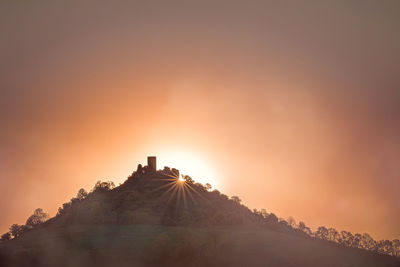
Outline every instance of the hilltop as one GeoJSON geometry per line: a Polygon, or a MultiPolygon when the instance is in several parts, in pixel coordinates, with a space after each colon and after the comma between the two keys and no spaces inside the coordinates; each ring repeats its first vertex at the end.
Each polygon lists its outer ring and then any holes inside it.
{"type": "Polygon", "coordinates": [[[117,187],[110,182],[98,182],[91,193],[80,191],[77,196],[60,208],[56,216],[44,222],[34,224],[20,235],[11,240],[0,244],[0,266],[239,266],[400,266],[398,258],[356,248],[351,248],[313,237],[303,228],[293,227],[269,213],[253,211],[241,204],[238,197],[228,197],[216,190],[211,191],[210,187],[195,183],[188,175],[181,178],[178,170],[166,168],[157,172],[153,166],[139,167],[124,183],[117,187]]]}

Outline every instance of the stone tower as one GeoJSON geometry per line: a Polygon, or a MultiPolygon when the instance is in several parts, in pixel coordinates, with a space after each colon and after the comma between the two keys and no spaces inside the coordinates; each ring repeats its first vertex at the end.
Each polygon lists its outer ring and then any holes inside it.
{"type": "Polygon", "coordinates": [[[149,156],[147,159],[147,164],[149,169],[152,170],[156,171],[157,170],[156,161],[156,157],[154,156],[149,156]]]}

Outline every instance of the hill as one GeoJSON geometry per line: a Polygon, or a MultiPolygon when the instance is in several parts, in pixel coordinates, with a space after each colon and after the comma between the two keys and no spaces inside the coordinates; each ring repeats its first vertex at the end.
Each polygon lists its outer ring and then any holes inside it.
{"type": "Polygon", "coordinates": [[[252,211],[240,203],[237,197],[229,198],[215,190],[210,192],[205,186],[195,183],[188,175],[181,181],[178,171],[167,169],[156,171],[139,166],[138,170],[131,175],[122,185],[114,188],[111,182],[98,182],[90,195],[82,191],[68,203],[64,204],[55,217],[32,227],[16,238],[0,244],[0,266],[372,266],[400,266],[400,262],[398,258],[356,248],[350,248],[331,242],[312,237],[303,231],[292,227],[283,221],[279,221],[274,214],[264,214],[252,211]]]}

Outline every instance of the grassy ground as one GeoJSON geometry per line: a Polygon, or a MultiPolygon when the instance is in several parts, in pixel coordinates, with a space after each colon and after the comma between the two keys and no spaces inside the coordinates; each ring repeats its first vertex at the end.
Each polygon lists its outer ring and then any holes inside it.
{"type": "Polygon", "coordinates": [[[400,266],[399,261],[391,257],[379,255],[356,249],[344,248],[322,241],[304,238],[288,234],[263,229],[236,227],[216,227],[210,228],[174,227],[147,225],[100,225],[92,226],[50,227],[30,231],[20,238],[0,245],[0,266],[289,266],[372,266],[400,266]]]}

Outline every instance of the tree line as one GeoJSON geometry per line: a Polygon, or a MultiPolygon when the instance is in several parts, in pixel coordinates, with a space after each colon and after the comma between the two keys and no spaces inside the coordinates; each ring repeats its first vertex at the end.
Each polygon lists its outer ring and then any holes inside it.
{"type": "MultiPolygon", "coordinates": [[[[0,242],[7,241],[14,238],[17,238],[29,230],[35,228],[41,224],[47,221],[50,217],[48,213],[44,212],[42,208],[37,208],[31,216],[29,216],[24,225],[16,224],[11,225],[8,232],[4,233],[0,238],[0,242]]],[[[76,197],[72,198],[69,202],[63,204],[63,206],[59,208],[56,216],[60,216],[65,213],[66,210],[74,203],[84,200],[89,194],[85,189],[81,188],[77,193],[76,197]]],[[[93,188],[90,193],[101,191],[107,191],[113,189],[115,186],[113,182],[108,181],[104,182],[98,181],[93,188]]]]}
{"type": "Polygon", "coordinates": [[[356,233],[354,234],[348,231],[339,231],[334,228],[328,228],[324,226],[320,226],[314,231],[302,221],[296,222],[294,218],[290,217],[286,220],[279,218],[274,213],[269,213],[264,209],[258,210],[254,209],[253,213],[267,220],[274,221],[277,223],[283,224],[303,233],[309,237],[328,241],[336,243],[346,247],[352,247],[394,256],[400,257],[400,239],[388,240],[380,240],[378,241],[373,238],[367,233],[360,234],[356,233]]]}
{"type": "Polygon", "coordinates": [[[32,229],[36,227],[49,219],[49,215],[40,208],[37,208],[31,216],[29,216],[29,217],[24,225],[14,224],[10,226],[9,232],[4,233],[1,237],[0,240],[3,241],[7,241],[13,238],[16,238],[20,236],[28,230],[32,229]]]}

